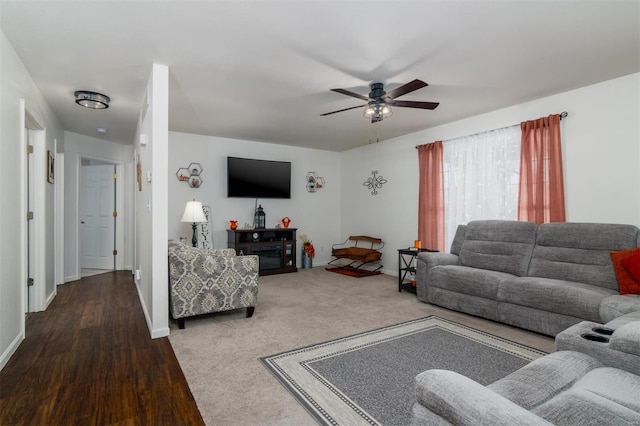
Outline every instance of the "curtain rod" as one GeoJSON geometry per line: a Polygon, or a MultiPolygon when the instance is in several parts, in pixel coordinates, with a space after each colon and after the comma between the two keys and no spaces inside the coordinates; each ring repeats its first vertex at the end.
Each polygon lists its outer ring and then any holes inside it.
{"type": "MultiPolygon", "coordinates": [[[[492,131],[505,129],[511,127],[517,126],[519,124],[513,124],[515,125],[505,126],[500,128],[494,129],[489,130],[484,132],[480,132],[473,135],[476,135],[492,131]]],[[[560,118],[560,120],[567,117],[568,116],[568,112],[564,111],[559,114],[560,118]]],[[[420,145],[415,145],[416,150],[419,146],[420,145]]],[[[458,138],[453,138],[456,139],[458,138]]]]}

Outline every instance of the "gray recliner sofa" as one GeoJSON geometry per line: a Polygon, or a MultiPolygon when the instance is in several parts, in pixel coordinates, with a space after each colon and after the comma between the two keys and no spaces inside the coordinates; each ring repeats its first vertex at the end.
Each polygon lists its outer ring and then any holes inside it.
{"type": "Polygon", "coordinates": [[[584,321],[560,333],[555,339],[557,352],[539,358],[500,380],[485,386],[457,373],[444,370],[428,370],[418,375],[415,381],[416,401],[413,406],[412,425],[536,425],[598,426],[605,425],[640,425],[640,310],[619,317],[603,325],[584,321]]]}
{"type": "Polygon", "coordinates": [[[450,253],[421,252],[417,257],[417,298],[422,301],[552,336],[582,321],[602,323],[625,313],[640,310],[640,297],[636,295],[620,295],[609,253],[633,248],[640,246],[640,230],[633,225],[580,223],[551,223],[539,225],[528,222],[493,220],[471,221],[458,228],[450,253]]]}

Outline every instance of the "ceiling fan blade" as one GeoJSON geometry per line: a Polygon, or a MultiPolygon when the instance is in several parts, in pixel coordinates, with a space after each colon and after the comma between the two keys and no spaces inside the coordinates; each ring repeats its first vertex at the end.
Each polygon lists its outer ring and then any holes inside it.
{"type": "Polygon", "coordinates": [[[369,97],[365,96],[349,91],[345,89],[331,89],[331,91],[332,91],[357,98],[365,101],[369,101],[369,97]]]}
{"type": "Polygon", "coordinates": [[[411,101],[388,101],[387,104],[398,107],[416,108],[423,109],[428,109],[432,110],[436,108],[439,104],[438,102],[433,102],[411,101]]]}
{"type": "Polygon", "coordinates": [[[401,86],[400,86],[386,93],[386,97],[392,99],[396,98],[413,91],[420,89],[420,88],[428,86],[428,84],[420,80],[416,79],[406,84],[401,86]]]}
{"type": "Polygon", "coordinates": [[[360,108],[365,106],[367,105],[361,105],[353,107],[352,107],[339,110],[326,113],[320,114],[320,116],[325,116],[341,112],[357,108],[360,108]]]}

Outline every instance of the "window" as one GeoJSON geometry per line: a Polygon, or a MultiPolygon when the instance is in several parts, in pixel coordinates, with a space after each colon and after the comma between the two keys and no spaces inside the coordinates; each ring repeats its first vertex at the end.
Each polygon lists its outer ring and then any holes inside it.
{"type": "Polygon", "coordinates": [[[459,224],[465,224],[472,220],[493,219],[518,220],[518,198],[521,136],[520,126],[516,125],[443,142],[444,205],[445,209],[445,248],[449,248],[459,224]]]}

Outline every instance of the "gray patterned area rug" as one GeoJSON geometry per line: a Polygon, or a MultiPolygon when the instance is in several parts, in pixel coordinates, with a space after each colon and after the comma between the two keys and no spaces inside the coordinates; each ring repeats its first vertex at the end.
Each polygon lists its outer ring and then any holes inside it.
{"type": "Polygon", "coordinates": [[[444,369],[458,372],[484,385],[494,382],[546,353],[434,316],[416,320],[262,358],[262,362],[311,414],[320,424],[335,425],[404,425],[410,424],[411,408],[414,402],[414,377],[427,369],[444,369]]]}

